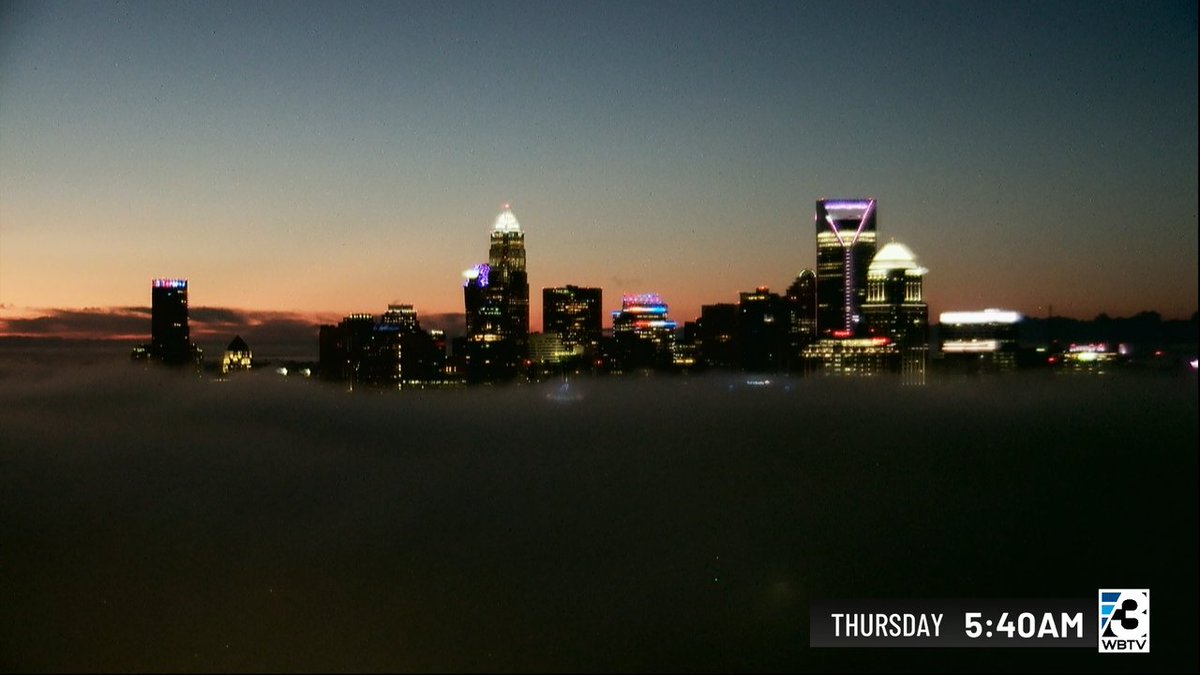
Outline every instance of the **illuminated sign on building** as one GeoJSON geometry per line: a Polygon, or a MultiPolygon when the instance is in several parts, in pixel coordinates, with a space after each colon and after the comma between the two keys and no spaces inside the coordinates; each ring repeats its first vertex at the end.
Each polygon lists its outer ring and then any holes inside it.
{"type": "Polygon", "coordinates": [[[473,280],[477,280],[479,287],[486,287],[489,285],[490,265],[486,263],[481,263],[463,272],[464,280],[464,286],[466,286],[473,280]]]}
{"type": "Polygon", "coordinates": [[[940,323],[961,325],[976,324],[1013,324],[1022,320],[1022,316],[1019,312],[994,309],[986,309],[982,311],[952,311],[942,312],[939,316],[940,323]]]}

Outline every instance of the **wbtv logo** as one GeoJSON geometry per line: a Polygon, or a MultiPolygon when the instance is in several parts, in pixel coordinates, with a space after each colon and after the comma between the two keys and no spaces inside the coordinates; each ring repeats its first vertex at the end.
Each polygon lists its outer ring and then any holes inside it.
{"type": "Polygon", "coordinates": [[[1099,612],[1098,651],[1104,653],[1145,653],[1150,651],[1149,635],[1150,619],[1149,609],[1150,605],[1148,589],[1100,589],[1098,593],[1099,597],[1099,612]]]}

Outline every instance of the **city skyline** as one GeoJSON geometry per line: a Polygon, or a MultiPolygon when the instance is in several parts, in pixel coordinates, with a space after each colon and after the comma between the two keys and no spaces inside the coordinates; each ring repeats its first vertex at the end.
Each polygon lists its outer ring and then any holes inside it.
{"type": "MultiPolygon", "coordinates": [[[[816,260],[811,205],[820,198],[872,197],[878,201],[878,243],[903,242],[929,267],[924,289],[930,312],[1000,306],[1035,316],[1126,316],[1146,309],[1182,319],[1196,311],[1196,10],[1193,3],[1010,5],[992,7],[864,5],[865,13],[828,4],[721,6],[607,4],[599,8],[353,5],[167,6],[5,5],[0,76],[0,319],[144,306],[146,280],[162,276],[192,279],[192,306],[289,316],[313,324],[397,302],[414,304],[422,316],[461,313],[461,271],[479,262],[479,239],[503,203],[511,201],[527,236],[530,289],[575,285],[605,289],[604,316],[619,308],[622,294],[659,293],[681,321],[760,285],[780,292],[816,260]],[[850,53],[837,37],[852,20],[861,38],[850,53]]],[[[541,293],[531,292],[531,328],[541,327],[541,293]]]]}

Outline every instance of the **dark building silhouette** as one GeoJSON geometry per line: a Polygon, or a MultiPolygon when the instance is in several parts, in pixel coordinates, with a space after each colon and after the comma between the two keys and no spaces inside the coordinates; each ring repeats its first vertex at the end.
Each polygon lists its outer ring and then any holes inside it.
{"type": "Polygon", "coordinates": [[[368,313],[355,313],[346,317],[336,325],[322,325],[319,330],[319,350],[320,370],[322,377],[335,380],[363,381],[363,364],[367,361],[375,325],[374,317],[368,313]]]}
{"type": "Polygon", "coordinates": [[[184,279],[172,279],[160,278],[152,280],[151,343],[134,348],[132,356],[136,359],[150,358],[170,365],[201,364],[203,351],[190,341],[188,302],[188,281],[184,279]]]}
{"type": "Polygon", "coordinates": [[[817,339],[817,300],[816,293],[817,283],[815,271],[806,269],[801,271],[787,290],[785,297],[787,305],[788,319],[788,344],[787,357],[789,369],[800,369],[802,350],[817,339]]]}
{"type": "Polygon", "coordinates": [[[543,288],[543,333],[554,333],[558,334],[563,350],[581,355],[591,355],[597,351],[602,333],[602,289],[568,285],[563,287],[543,288]]]}
{"type": "Polygon", "coordinates": [[[319,332],[320,348],[320,373],[326,379],[349,381],[352,386],[359,383],[403,388],[441,383],[443,379],[444,354],[434,336],[422,329],[412,305],[390,305],[377,323],[371,314],[352,314],[336,325],[322,325],[319,332]]]}
{"type": "Polygon", "coordinates": [[[866,298],[867,282],[867,266],[876,253],[876,200],[869,199],[829,199],[816,201],[815,225],[817,250],[817,326],[819,337],[846,338],[863,334],[861,307],[866,298]]]}
{"type": "Polygon", "coordinates": [[[785,301],[777,294],[771,293],[767,287],[759,287],[755,291],[739,293],[737,336],[740,369],[750,372],[773,372],[781,370],[785,366],[788,331],[788,311],[785,301]]]}
{"type": "Polygon", "coordinates": [[[696,323],[698,358],[705,366],[719,368],[735,368],[739,366],[740,354],[738,343],[738,328],[739,318],[738,305],[731,303],[718,303],[710,305],[701,305],[701,315],[696,323]]]}

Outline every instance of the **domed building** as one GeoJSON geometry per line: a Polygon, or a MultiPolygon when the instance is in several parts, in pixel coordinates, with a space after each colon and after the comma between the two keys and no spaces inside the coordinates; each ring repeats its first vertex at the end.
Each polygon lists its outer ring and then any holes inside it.
{"type": "Polygon", "coordinates": [[[867,269],[867,296],[862,308],[868,334],[876,338],[888,338],[900,351],[900,367],[908,382],[923,383],[928,350],[928,308],[923,299],[923,277],[929,271],[918,264],[912,251],[906,245],[893,241],[880,248],[867,269]]]}

